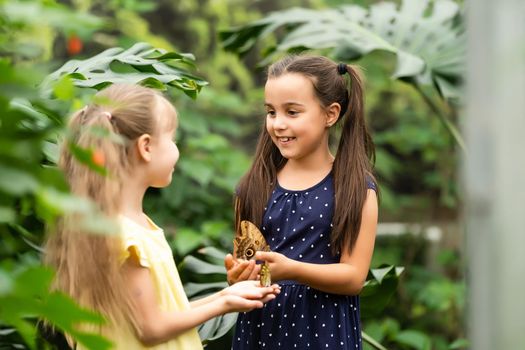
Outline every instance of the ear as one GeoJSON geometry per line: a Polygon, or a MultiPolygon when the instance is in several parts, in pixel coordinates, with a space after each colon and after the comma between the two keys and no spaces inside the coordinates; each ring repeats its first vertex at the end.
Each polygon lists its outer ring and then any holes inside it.
{"type": "Polygon", "coordinates": [[[150,162],[151,160],[151,142],[152,140],[150,135],[148,134],[143,134],[137,139],[136,144],[137,153],[140,159],[146,162],[150,162]]]}
{"type": "Polygon", "coordinates": [[[327,115],[326,122],[326,127],[328,128],[334,125],[337,121],[338,120],[341,109],[341,107],[339,103],[333,102],[335,103],[330,104],[326,110],[326,117],[327,115]]]}

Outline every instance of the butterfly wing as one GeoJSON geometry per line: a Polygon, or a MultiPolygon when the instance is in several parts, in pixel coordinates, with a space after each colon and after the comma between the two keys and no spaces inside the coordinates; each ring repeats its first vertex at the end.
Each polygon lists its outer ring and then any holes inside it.
{"type": "MultiPolygon", "coordinates": [[[[254,224],[244,219],[240,224],[240,235],[235,238],[233,242],[234,244],[234,257],[248,260],[254,259],[256,251],[270,251],[270,248],[261,232],[254,224]]],[[[265,262],[261,268],[261,285],[266,286],[271,286],[271,278],[268,264],[265,262]]]]}

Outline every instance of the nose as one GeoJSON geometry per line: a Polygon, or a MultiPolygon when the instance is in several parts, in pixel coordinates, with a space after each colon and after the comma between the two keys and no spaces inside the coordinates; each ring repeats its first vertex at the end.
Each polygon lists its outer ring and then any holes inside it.
{"type": "Polygon", "coordinates": [[[277,130],[282,130],[286,129],[287,125],[286,126],[286,121],[284,117],[278,114],[277,113],[273,121],[273,128],[277,130]]]}

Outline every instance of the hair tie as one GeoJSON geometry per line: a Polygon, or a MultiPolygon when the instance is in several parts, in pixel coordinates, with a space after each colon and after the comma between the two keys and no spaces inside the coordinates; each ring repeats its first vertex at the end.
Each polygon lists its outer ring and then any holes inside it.
{"type": "Polygon", "coordinates": [[[337,66],[337,70],[340,75],[345,75],[343,74],[347,73],[347,65],[344,63],[339,63],[337,66]]]}
{"type": "Polygon", "coordinates": [[[112,120],[112,116],[110,112],[106,111],[103,112],[104,116],[106,116],[109,121],[110,121],[112,120]]]}

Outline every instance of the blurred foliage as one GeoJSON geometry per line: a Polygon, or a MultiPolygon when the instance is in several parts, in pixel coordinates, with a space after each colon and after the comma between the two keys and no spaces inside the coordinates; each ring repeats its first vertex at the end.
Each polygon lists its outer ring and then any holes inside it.
{"type": "MultiPolygon", "coordinates": [[[[363,328],[368,334],[388,349],[426,350],[467,349],[469,344],[465,337],[463,314],[465,307],[465,283],[463,279],[463,262],[458,250],[449,248],[436,251],[434,245],[439,243],[426,240],[413,232],[407,232],[397,237],[378,237],[372,265],[391,264],[406,266],[395,296],[396,303],[389,304],[380,317],[365,318],[363,328]]],[[[364,345],[364,349],[369,350],[374,349],[364,345]]]]}
{"type": "MultiPolygon", "coordinates": [[[[73,325],[80,322],[102,323],[101,317],[81,309],[71,300],[64,295],[48,290],[54,273],[40,266],[40,244],[43,237],[43,222],[53,220],[59,212],[75,212],[92,213],[94,208],[90,204],[68,194],[62,175],[51,166],[45,154],[48,148],[48,140],[53,139],[61,129],[63,100],[57,99],[42,99],[34,87],[44,78],[45,70],[37,65],[26,65],[28,49],[38,47],[38,36],[35,42],[20,44],[18,36],[8,31],[18,27],[22,33],[34,24],[30,21],[25,22],[23,18],[5,18],[6,10],[5,4],[0,4],[0,21],[4,24],[0,44],[5,53],[0,59],[0,239],[0,336],[0,346],[24,348],[24,345],[34,347],[38,340],[36,324],[38,318],[45,318],[57,327],[70,333],[89,349],[105,349],[109,347],[108,342],[98,336],[84,333],[74,329],[73,325]]],[[[73,15],[69,10],[54,13],[54,6],[50,5],[49,10],[59,17],[73,15]]],[[[44,6],[42,10],[45,14],[48,8],[44,6]]]]}
{"type": "MultiPolygon", "coordinates": [[[[40,294],[40,304],[23,314],[4,310],[4,298],[23,298],[36,295],[18,291],[43,291],[34,285],[38,280],[45,285],[49,272],[39,269],[38,264],[45,223],[66,209],[92,214],[93,208],[87,203],[69,195],[62,175],[52,166],[57,160],[57,139],[61,136],[64,117],[85,105],[94,92],[108,82],[135,75],[136,80],[165,90],[164,71],[153,68],[157,63],[168,69],[196,70],[197,80],[191,73],[185,77],[196,82],[185,95],[175,88],[166,91],[177,108],[180,122],[176,140],[182,154],[172,183],[166,190],[150,189],[144,208],[165,230],[189,295],[196,298],[224,284],[224,270],[221,266],[221,255],[231,250],[233,231],[232,197],[236,184],[249,165],[258,132],[264,120],[262,81],[264,76],[257,51],[264,49],[262,42],[256,42],[253,50],[241,58],[223,50],[217,32],[254,22],[271,13],[298,7],[325,10],[347,3],[339,0],[198,1],[80,0],[61,1],[47,0],[24,1],[0,0],[0,242],[0,348],[6,344],[32,344],[36,315],[43,315],[48,295],[40,294]],[[213,274],[186,274],[198,260],[209,261],[213,274]],[[90,64],[107,71],[104,79],[92,84],[88,78],[97,76],[93,69],[72,72],[90,64]],[[23,285],[16,281],[25,271],[42,276],[23,285]],[[163,53],[174,51],[195,53],[196,67],[192,68],[192,55],[179,54],[162,58],[163,53]],[[113,59],[130,53],[142,63],[138,64],[113,59]],[[44,94],[35,89],[52,70],[57,72],[42,86],[44,94]],[[195,97],[204,81],[211,82],[199,94],[197,104],[187,96],[195,97]],[[203,282],[210,283],[210,289],[200,289],[203,282]],[[145,42],[144,46],[132,47],[139,42],[145,42]]],[[[358,62],[364,69],[366,78],[367,115],[377,147],[377,173],[382,190],[381,220],[415,221],[456,220],[458,204],[456,179],[457,147],[453,136],[435,115],[441,111],[448,120],[455,121],[458,105],[434,95],[438,90],[430,85],[417,90],[409,79],[392,80],[388,77],[396,70],[396,54],[376,50],[361,56],[358,62]]],[[[428,263],[424,261],[422,245],[400,239],[378,247],[373,266],[389,264],[408,268],[399,279],[391,267],[383,279],[387,285],[394,280],[398,293],[383,295],[397,302],[385,304],[381,315],[365,319],[366,341],[372,344],[374,339],[389,349],[461,349],[467,347],[461,319],[464,287],[456,252],[445,252],[440,258],[445,270],[428,273],[428,263]]],[[[209,321],[200,331],[211,350],[230,347],[230,333],[226,332],[234,316],[209,321]]],[[[64,330],[69,322],[89,316],[71,307],[67,322],[56,319],[63,309],[57,307],[54,321],[64,330]]],[[[285,27],[263,40],[265,45],[276,46],[285,27]]],[[[379,1],[361,0],[352,3],[368,10],[379,1]]],[[[379,11],[391,14],[402,13],[397,7],[379,11]]],[[[426,53],[435,48],[430,40],[425,42],[426,53]]],[[[89,163],[92,153],[78,153],[89,163]]],[[[383,23],[374,17],[369,20],[376,27],[383,23]]],[[[449,30],[452,22],[445,28],[432,27],[436,32],[449,30]]],[[[319,52],[338,58],[328,48],[319,52]]],[[[93,221],[103,228],[107,222],[98,219],[93,221]]],[[[371,286],[376,283],[371,271],[371,286]]]]}

